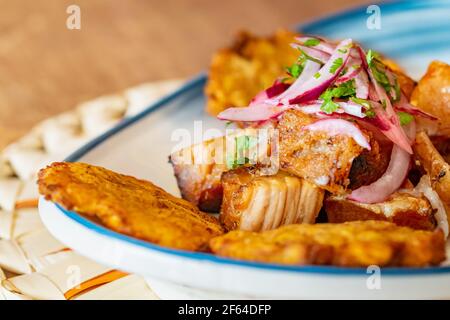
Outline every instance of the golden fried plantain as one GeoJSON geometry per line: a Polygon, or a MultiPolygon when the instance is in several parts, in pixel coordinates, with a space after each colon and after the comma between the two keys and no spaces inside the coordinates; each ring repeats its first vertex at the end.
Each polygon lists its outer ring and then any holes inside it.
{"type": "Polygon", "coordinates": [[[379,220],[392,222],[400,226],[406,226],[414,229],[433,230],[436,228],[436,221],[434,217],[434,211],[428,199],[423,196],[417,196],[407,193],[398,192],[391,195],[389,199],[381,203],[369,204],[362,203],[350,200],[345,197],[339,196],[330,196],[325,201],[325,209],[329,223],[339,223],[351,221],[370,220],[379,220]]]}
{"type": "Polygon", "coordinates": [[[420,267],[438,264],[445,260],[445,242],[442,230],[431,231],[415,230],[405,227],[400,227],[390,222],[378,221],[357,221],[340,224],[301,224],[284,226],[277,229],[259,233],[246,231],[232,231],[225,235],[214,238],[210,241],[210,246],[213,252],[220,256],[252,261],[292,265],[330,265],[354,267],[365,267],[371,265],[385,266],[420,267]]]}
{"type": "Polygon", "coordinates": [[[209,73],[208,81],[205,90],[207,98],[207,104],[206,109],[208,113],[214,116],[227,108],[237,106],[246,106],[257,93],[271,85],[277,77],[282,76],[285,72],[285,68],[293,64],[296,60],[298,56],[298,52],[290,47],[290,43],[294,41],[295,34],[289,31],[284,30],[280,30],[272,36],[267,38],[254,36],[247,32],[241,32],[238,36],[234,45],[229,48],[223,49],[216,53],[213,57],[209,73]]]}
{"type": "Polygon", "coordinates": [[[60,162],[55,163],[40,171],[38,177],[39,192],[47,199],[55,202],[67,209],[95,219],[113,230],[166,247],[188,250],[204,250],[210,238],[222,234],[223,230],[216,218],[201,212],[193,205],[185,200],[176,198],[150,182],[114,172],[101,167],[80,163],[68,163],[60,162]]]}
{"type": "Polygon", "coordinates": [[[242,167],[222,174],[222,182],[224,194],[220,217],[222,224],[229,230],[239,229],[251,231],[257,231],[274,229],[282,225],[298,223],[314,223],[323,203],[324,191],[305,180],[280,171],[276,174],[271,176],[263,176],[257,167],[242,167]]]}

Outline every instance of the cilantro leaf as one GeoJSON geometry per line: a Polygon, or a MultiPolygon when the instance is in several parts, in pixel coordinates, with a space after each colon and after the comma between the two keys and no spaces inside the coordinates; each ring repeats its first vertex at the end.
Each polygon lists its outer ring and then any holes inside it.
{"type": "Polygon", "coordinates": [[[307,40],[302,44],[309,47],[310,47],[318,45],[320,42],[320,40],[315,38],[311,38],[307,40]]]}
{"type": "Polygon", "coordinates": [[[250,163],[250,159],[247,155],[249,149],[257,145],[258,141],[257,137],[244,135],[235,138],[235,149],[233,153],[228,153],[226,157],[226,163],[228,169],[234,169],[242,165],[250,163]]]}
{"type": "Polygon", "coordinates": [[[339,105],[333,101],[333,98],[338,98],[351,97],[356,94],[355,83],[353,79],[349,81],[345,82],[336,87],[332,88],[329,88],[319,97],[324,101],[320,109],[326,113],[331,113],[335,111],[339,108],[339,105]]]}
{"type": "Polygon", "coordinates": [[[330,69],[330,73],[334,74],[342,65],[343,64],[343,60],[342,58],[338,58],[334,60],[330,69]]]}
{"type": "Polygon", "coordinates": [[[371,66],[372,62],[374,59],[378,59],[380,56],[380,54],[375,51],[374,51],[371,49],[369,49],[366,55],[367,64],[370,66],[371,66]]]}
{"type": "Polygon", "coordinates": [[[321,105],[320,109],[324,112],[328,114],[330,114],[336,111],[339,107],[339,105],[338,104],[334,102],[330,99],[331,100],[325,100],[323,104],[321,105]]]}
{"type": "Polygon", "coordinates": [[[414,116],[406,112],[402,112],[400,111],[401,112],[397,112],[398,118],[399,116],[400,123],[402,126],[407,125],[413,121],[414,120],[414,116]]]}
{"type": "Polygon", "coordinates": [[[286,70],[289,75],[297,79],[302,72],[303,71],[303,67],[300,65],[296,63],[291,66],[292,67],[287,67],[286,70]]]}

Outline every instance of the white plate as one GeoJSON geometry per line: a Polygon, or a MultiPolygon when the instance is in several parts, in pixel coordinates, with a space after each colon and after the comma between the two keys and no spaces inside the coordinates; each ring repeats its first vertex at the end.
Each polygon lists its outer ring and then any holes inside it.
{"type": "MultiPolygon", "coordinates": [[[[314,266],[295,267],[246,262],[216,257],[208,254],[187,252],[164,248],[119,234],[96,224],[72,212],[67,211],[52,203],[41,199],[39,208],[43,222],[54,236],[78,252],[101,263],[146,277],[156,292],[163,298],[348,298],[450,298],[450,266],[419,269],[384,268],[380,272],[358,268],[345,268],[314,266]]],[[[194,121],[202,121],[203,130],[210,128],[224,128],[223,124],[203,113],[204,100],[202,90],[205,80],[203,75],[187,84],[179,90],[135,117],[124,121],[116,127],[74,153],[68,160],[86,162],[107,167],[113,170],[151,180],[173,194],[179,194],[171,167],[168,162],[168,155],[179,142],[171,140],[174,130],[183,129],[194,132],[194,121]]],[[[417,77],[424,71],[432,58],[450,62],[450,36],[449,29],[450,3],[443,1],[392,2],[381,7],[381,30],[369,30],[364,26],[367,18],[366,8],[361,8],[307,25],[300,28],[312,34],[320,34],[336,38],[351,37],[396,58],[417,77]]],[[[183,146],[195,141],[184,141],[183,146]]]]}

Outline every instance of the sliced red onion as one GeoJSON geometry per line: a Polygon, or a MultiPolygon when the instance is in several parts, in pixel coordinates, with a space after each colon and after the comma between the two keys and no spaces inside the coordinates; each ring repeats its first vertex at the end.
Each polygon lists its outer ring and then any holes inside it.
{"type": "MultiPolygon", "coordinates": [[[[371,101],[376,101],[376,102],[380,100],[376,91],[373,85],[369,83],[368,88],[368,96],[371,101]]],[[[367,81],[369,81],[368,78],[367,81]]]]}
{"type": "Polygon", "coordinates": [[[321,104],[319,103],[315,104],[312,104],[298,105],[294,107],[295,109],[303,112],[307,114],[315,114],[321,112],[321,104]]]}
{"type": "Polygon", "coordinates": [[[350,67],[348,71],[343,75],[338,78],[334,83],[338,85],[348,81],[354,79],[360,71],[361,71],[362,67],[356,68],[350,67]]]}
{"type": "Polygon", "coordinates": [[[400,122],[387,94],[384,89],[380,87],[367,63],[365,54],[362,48],[358,46],[358,51],[371,81],[374,87],[379,100],[385,102],[385,109],[382,107],[376,110],[378,116],[380,116],[386,119],[390,122],[390,130],[384,130],[383,133],[387,136],[396,144],[402,148],[409,153],[412,154],[412,149],[407,137],[405,133],[401,127],[400,122]],[[384,112],[387,115],[383,115],[384,112]]]}
{"type": "Polygon", "coordinates": [[[393,101],[397,101],[400,97],[397,97],[397,92],[395,89],[396,82],[396,78],[393,73],[386,69],[385,72],[391,86],[391,89],[389,93],[393,100],[393,101]]]}
{"type": "Polygon", "coordinates": [[[340,102],[338,103],[343,110],[348,114],[359,118],[365,118],[366,116],[364,112],[363,111],[363,106],[361,106],[361,105],[351,101],[347,102],[340,102]]]}
{"type": "Polygon", "coordinates": [[[404,128],[405,133],[407,136],[411,144],[414,144],[417,132],[417,130],[416,121],[414,120],[407,125],[403,126],[404,128]]]}
{"type": "Polygon", "coordinates": [[[370,144],[365,136],[357,126],[351,122],[341,119],[322,119],[324,120],[319,120],[311,124],[304,127],[305,130],[318,131],[325,131],[328,135],[332,136],[341,135],[345,135],[349,136],[354,139],[355,142],[363,148],[371,150],[370,144]]]}
{"type": "Polygon", "coordinates": [[[325,64],[330,58],[330,54],[327,53],[317,49],[293,43],[291,45],[293,48],[301,50],[309,56],[319,61],[323,64],[325,64]]]}
{"type": "Polygon", "coordinates": [[[348,197],[349,199],[363,203],[377,203],[385,201],[388,197],[400,187],[405,179],[409,170],[411,157],[410,154],[398,146],[394,144],[391,155],[390,161],[386,172],[376,181],[369,185],[360,187],[352,192],[348,197]]]}
{"type": "Polygon", "coordinates": [[[444,206],[439,196],[433,189],[431,185],[430,177],[428,175],[424,175],[414,189],[415,192],[421,192],[429,201],[431,205],[436,211],[434,215],[437,222],[438,228],[442,229],[446,238],[448,237],[449,233],[449,226],[446,211],[444,206]]]}
{"type": "Polygon", "coordinates": [[[362,99],[367,99],[369,96],[369,80],[367,74],[364,70],[362,70],[356,75],[355,79],[356,93],[356,97],[362,99]]]}
{"type": "Polygon", "coordinates": [[[289,106],[275,106],[268,104],[259,104],[248,107],[229,108],[221,112],[217,117],[217,118],[221,120],[234,121],[240,121],[249,122],[262,121],[272,119],[277,117],[285,111],[289,109],[289,106]]]}
{"type": "Polygon", "coordinates": [[[412,150],[410,141],[406,135],[403,129],[400,125],[396,126],[391,119],[384,110],[382,105],[376,102],[370,101],[371,105],[375,114],[375,118],[365,118],[370,122],[377,126],[383,134],[391,140],[395,144],[396,144],[410,154],[412,154],[412,150]]]}
{"type": "Polygon", "coordinates": [[[287,99],[287,97],[292,96],[296,92],[300,91],[307,81],[308,81],[318,72],[320,68],[320,64],[309,60],[305,64],[304,69],[296,81],[285,91],[277,97],[270,102],[269,103],[277,105],[282,100],[287,99]]]}
{"type": "Polygon", "coordinates": [[[338,78],[335,83],[340,84],[348,81],[355,78],[363,68],[358,53],[358,51],[353,48],[351,50],[350,56],[348,60],[346,73],[338,78]],[[356,57],[352,57],[353,54],[356,57]]]}
{"type": "Polygon", "coordinates": [[[401,111],[409,113],[413,115],[420,116],[427,119],[434,120],[438,120],[438,118],[413,106],[409,103],[403,93],[401,96],[399,103],[394,104],[394,108],[399,111],[401,111]]]}
{"type": "Polygon", "coordinates": [[[255,96],[250,103],[250,106],[256,105],[261,103],[268,99],[274,98],[275,97],[279,95],[288,89],[290,85],[277,80],[272,86],[262,91],[255,96]]]}
{"type": "Polygon", "coordinates": [[[311,100],[317,99],[324,90],[329,87],[338,76],[346,64],[350,53],[350,48],[352,45],[352,39],[347,39],[339,43],[335,50],[326,64],[317,72],[317,77],[315,72],[310,76],[306,82],[302,78],[302,83],[298,86],[296,82],[278,98],[283,105],[296,104],[311,100]],[[334,64],[337,59],[342,59],[342,64],[332,72],[331,71],[334,64]]]}
{"type": "Polygon", "coordinates": [[[302,44],[309,40],[318,40],[321,42],[314,46],[312,47],[323,52],[324,52],[330,55],[335,51],[335,46],[331,44],[326,42],[324,39],[317,37],[296,37],[295,39],[302,44]]]}
{"type": "MultiPolygon", "coordinates": [[[[360,105],[351,101],[347,102],[334,102],[339,105],[339,108],[332,113],[342,114],[346,113],[347,114],[358,118],[362,118],[367,117],[363,111],[363,106],[360,105]]],[[[325,113],[321,109],[323,102],[322,100],[318,100],[308,103],[301,104],[294,106],[295,109],[303,112],[307,114],[318,114],[325,113]]]]}

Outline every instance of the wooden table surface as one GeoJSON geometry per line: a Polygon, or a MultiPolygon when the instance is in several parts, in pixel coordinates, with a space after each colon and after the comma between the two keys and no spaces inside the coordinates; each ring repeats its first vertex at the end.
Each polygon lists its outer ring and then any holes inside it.
{"type": "Polygon", "coordinates": [[[114,92],[147,81],[189,76],[207,68],[211,54],[217,49],[229,43],[237,30],[246,29],[262,34],[267,34],[279,27],[292,27],[297,24],[369,1],[355,0],[322,0],[318,1],[284,0],[79,0],[0,0],[0,148],[25,133],[37,122],[49,116],[73,108],[77,103],[100,95],[114,92]],[[67,15],[66,10],[70,4],[77,4],[81,9],[81,30],[69,30],[66,26],[67,15]]]}

